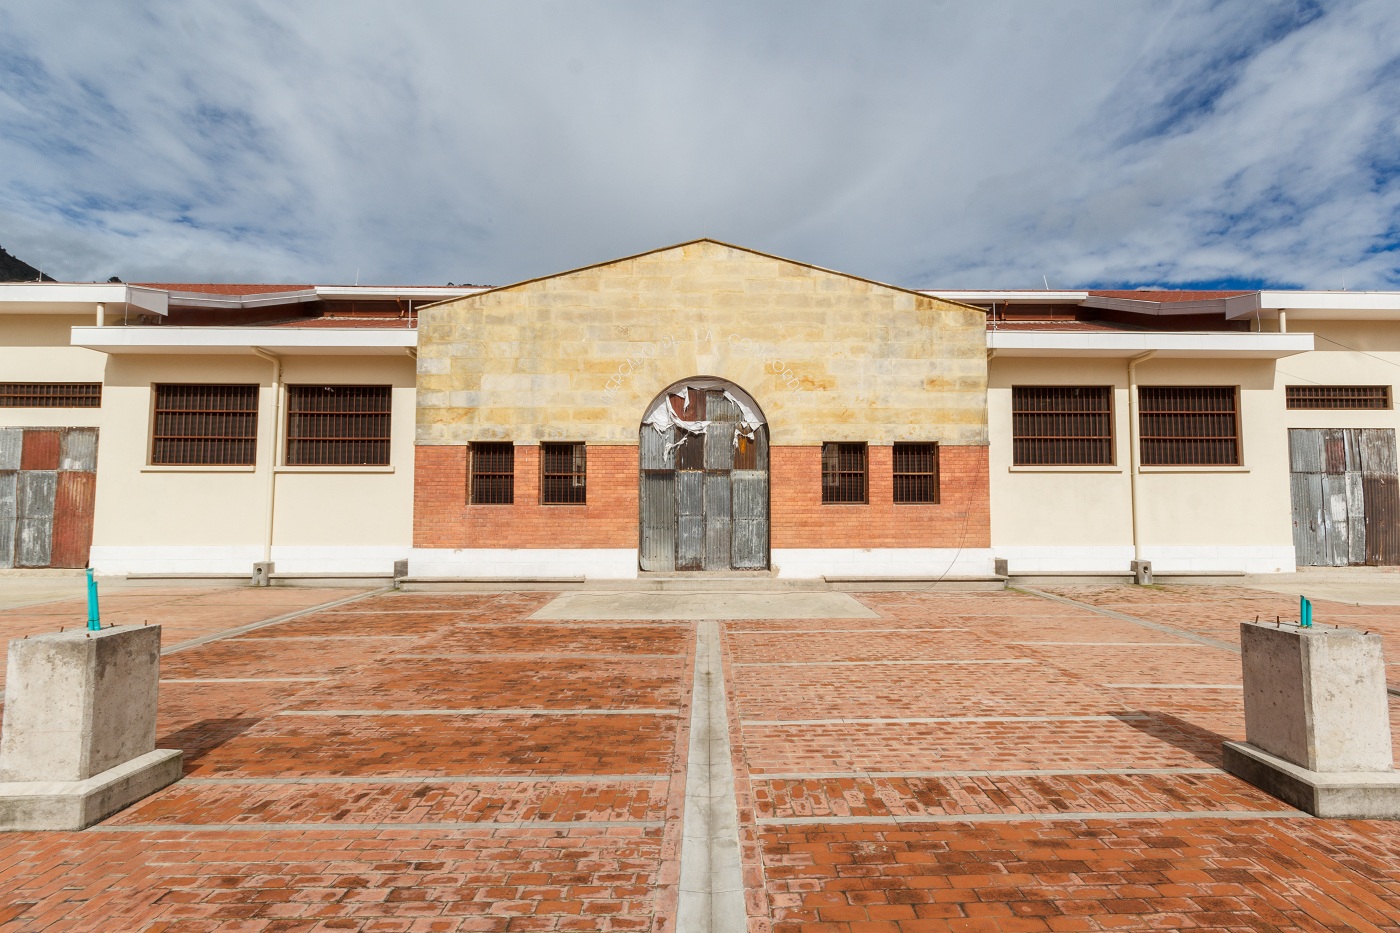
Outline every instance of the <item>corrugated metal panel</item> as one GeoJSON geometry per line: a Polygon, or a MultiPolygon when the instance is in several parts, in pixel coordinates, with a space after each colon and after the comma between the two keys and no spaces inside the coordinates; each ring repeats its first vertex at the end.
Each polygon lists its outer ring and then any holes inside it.
{"type": "Polygon", "coordinates": [[[1290,429],[1289,434],[1290,470],[1296,473],[1324,473],[1324,459],[1322,445],[1322,431],[1313,429],[1290,429]]]}
{"type": "Polygon", "coordinates": [[[46,471],[57,470],[59,466],[61,429],[25,429],[21,461],[21,470],[46,471]]]}
{"type": "Polygon", "coordinates": [[[1366,564],[1382,566],[1400,565],[1400,482],[1395,475],[1383,475],[1378,474],[1364,476],[1366,564]]]}
{"type": "Polygon", "coordinates": [[[46,567],[50,564],[54,505],[58,475],[56,471],[34,471],[22,471],[18,475],[16,552],[15,567],[46,567]]]}
{"type": "Polygon", "coordinates": [[[74,471],[59,472],[55,497],[50,566],[58,568],[81,568],[87,566],[93,531],[95,489],[95,473],[74,471]]]}
{"type": "Polygon", "coordinates": [[[23,438],[23,429],[15,427],[0,428],[0,471],[11,471],[20,469],[22,456],[23,438]]]}
{"type": "Polygon", "coordinates": [[[60,460],[58,469],[64,471],[95,472],[97,453],[97,428],[71,428],[64,431],[60,443],[60,460]]]}
{"type": "Polygon", "coordinates": [[[1361,448],[1361,469],[1365,474],[1393,476],[1397,473],[1395,432],[1391,429],[1366,429],[1363,433],[1361,448]]]}
{"type": "Polygon", "coordinates": [[[675,474],[677,513],[677,537],[676,570],[703,570],[704,530],[703,489],[703,473],[696,471],[680,471],[675,474]]]}
{"type": "Polygon", "coordinates": [[[721,390],[710,390],[707,394],[707,419],[712,422],[739,422],[742,418],[742,411],[736,403],[727,397],[721,390]]]}
{"type": "Polygon", "coordinates": [[[704,465],[705,435],[681,431],[680,442],[675,450],[676,468],[680,470],[702,470],[704,465]]]}
{"type": "Polygon", "coordinates": [[[1329,474],[1340,474],[1345,472],[1346,458],[1346,429],[1324,429],[1322,433],[1323,437],[1324,461],[1324,471],[1329,474]]]}
{"type": "Polygon", "coordinates": [[[1362,468],[1362,442],[1364,429],[1347,429],[1345,445],[1345,464],[1347,472],[1360,472],[1362,468]]]}
{"type": "Polygon", "coordinates": [[[735,471],[731,474],[733,522],[733,537],[732,560],[735,569],[766,569],[768,565],[768,538],[769,530],[768,513],[769,485],[766,471],[735,471]]]}
{"type": "Polygon", "coordinates": [[[1332,566],[1344,566],[1348,564],[1349,552],[1349,545],[1346,479],[1345,473],[1337,474],[1329,473],[1323,476],[1323,494],[1326,505],[1325,520],[1327,531],[1327,548],[1328,564],[1332,566]]]}
{"type": "Polygon", "coordinates": [[[734,464],[734,437],[735,425],[731,423],[718,423],[710,422],[705,437],[704,464],[705,470],[731,470],[734,464]]]}
{"type": "Polygon", "coordinates": [[[8,569],[14,566],[17,509],[16,495],[17,491],[17,473],[13,471],[0,472],[0,569],[8,569]]]}
{"type": "MultiPolygon", "coordinates": [[[[1362,565],[1366,563],[1366,542],[1367,524],[1362,475],[1359,471],[1348,471],[1345,476],[1348,521],[1347,528],[1347,565],[1362,565]]],[[[1359,454],[1359,444],[1357,448],[1359,454]]]]}
{"type": "Polygon", "coordinates": [[[675,539],[676,517],[674,473],[648,473],[641,476],[641,566],[643,570],[669,572],[675,569],[676,543],[675,539]]]}
{"type": "Polygon", "coordinates": [[[729,472],[704,474],[704,521],[705,537],[703,565],[706,570],[731,570],[731,540],[732,532],[731,509],[731,481],[729,472]]]}
{"type": "Polygon", "coordinates": [[[1325,546],[1325,528],[1322,505],[1322,482],[1320,473],[1304,473],[1294,472],[1291,477],[1293,532],[1297,563],[1302,566],[1324,566],[1327,561],[1325,546]]]}
{"type": "Polygon", "coordinates": [[[640,437],[640,462],[642,470],[674,469],[675,463],[673,445],[675,429],[671,428],[659,432],[650,426],[642,426],[640,437]]]}

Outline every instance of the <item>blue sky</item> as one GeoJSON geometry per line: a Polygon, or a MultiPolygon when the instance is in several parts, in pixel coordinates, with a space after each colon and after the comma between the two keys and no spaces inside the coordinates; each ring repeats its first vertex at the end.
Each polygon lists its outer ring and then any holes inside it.
{"type": "Polygon", "coordinates": [[[1400,289],[1400,9],[1393,0],[942,2],[601,3],[115,2],[0,0],[0,245],[61,280],[95,279],[409,284],[506,283],[706,235],[908,287],[1116,287],[1158,283],[1400,289]]]}

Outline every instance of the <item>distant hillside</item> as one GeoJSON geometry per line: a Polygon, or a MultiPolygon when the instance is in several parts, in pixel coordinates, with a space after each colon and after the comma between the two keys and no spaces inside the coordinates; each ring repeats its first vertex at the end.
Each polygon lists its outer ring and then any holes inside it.
{"type": "Polygon", "coordinates": [[[0,282],[25,282],[44,281],[51,282],[56,281],[51,277],[41,273],[35,268],[8,253],[4,248],[0,246],[0,282]]]}

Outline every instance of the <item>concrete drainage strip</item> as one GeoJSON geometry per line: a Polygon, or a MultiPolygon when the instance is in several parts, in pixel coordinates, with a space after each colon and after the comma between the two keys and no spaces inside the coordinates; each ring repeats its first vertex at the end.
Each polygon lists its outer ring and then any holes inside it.
{"type": "Polygon", "coordinates": [[[710,618],[698,624],[685,798],[677,933],[743,933],[747,927],[736,804],[718,623],[710,618]]]}

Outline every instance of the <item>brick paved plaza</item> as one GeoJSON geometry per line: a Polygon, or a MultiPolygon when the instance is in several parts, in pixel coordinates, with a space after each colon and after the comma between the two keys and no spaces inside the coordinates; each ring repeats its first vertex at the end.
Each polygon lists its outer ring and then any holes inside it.
{"type": "MultiPolygon", "coordinates": [[[[1220,741],[1244,738],[1236,623],[1297,613],[1293,598],[1239,587],[1066,587],[1047,592],[891,592],[855,594],[853,618],[686,621],[533,619],[558,593],[406,593],[292,589],[113,590],[105,619],[166,625],[158,746],[185,750],[185,779],[86,832],[0,835],[0,930],[204,931],[674,930],[682,871],[682,842],[698,632],[719,634],[749,928],[756,933],[1143,930],[1400,930],[1400,824],[1308,818],[1220,770],[1220,741]]],[[[1393,687],[1400,683],[1400,608],[1317,602],[1318,620],[1385,633],[1393,687]]],[[[82,624],[82,602],[70,599],[0,611],[0,637],[82,624]]]]}

